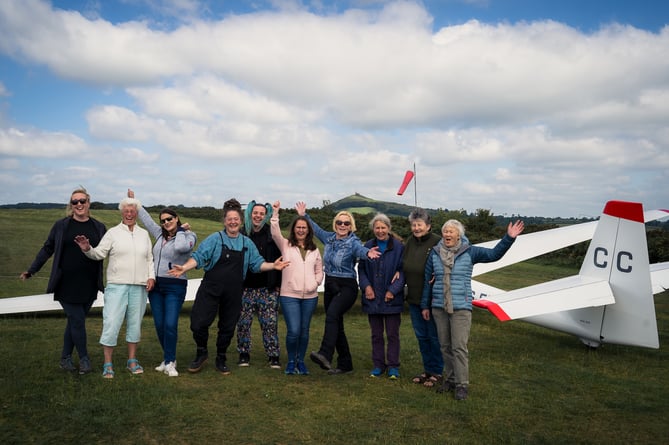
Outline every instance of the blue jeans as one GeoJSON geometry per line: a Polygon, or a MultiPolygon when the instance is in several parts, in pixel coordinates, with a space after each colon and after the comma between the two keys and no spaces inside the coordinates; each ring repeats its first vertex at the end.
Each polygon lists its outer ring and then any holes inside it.
{"type": "Polygon", "coordinates": [[[436,375],[442,375],[444,364],[436,327],[433,316],[427,321],[423,319],[420,306],[413,304],[409,305],[411,319],[415,335],[418,341],[419,347],[423,362],[424,372],[436,375]]]}
{"type": "Polygon", "coordinates": [[[303,299],[280,296],[280,302],[281,308],[287,327],[286,342],[286,346],[288,361],[300,362],[304,360],[309,341],[310,324],[314,310],[317,306],[318,298],[311,298],[303,299]]]}
{"type": "Polygon", "coordinates": [[[154,289],[149,294],[149,300],[156,330],[159,341],[163,350],[164,363],[174,362],[176,359],[176,349],[178,334],[179,315],[186,295],[186,280],[178,280],[167,282],[159,278],[154,289]]]}

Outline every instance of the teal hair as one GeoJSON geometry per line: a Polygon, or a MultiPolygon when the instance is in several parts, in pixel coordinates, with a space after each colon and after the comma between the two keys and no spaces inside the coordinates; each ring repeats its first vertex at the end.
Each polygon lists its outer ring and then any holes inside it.
{"type": "Polygon", "coordinates": [[[250,233],[253,227],[251,216],[253,208],[258,205],[265,207],[266,211],[265,217],[261,223],[260,228],[262,228],[270,219],[272,215],[273,211],[272,205],[269,203],[261,204],[253,200],[248,203],[244,216],[244,223],[247,234],[250,233]]]}

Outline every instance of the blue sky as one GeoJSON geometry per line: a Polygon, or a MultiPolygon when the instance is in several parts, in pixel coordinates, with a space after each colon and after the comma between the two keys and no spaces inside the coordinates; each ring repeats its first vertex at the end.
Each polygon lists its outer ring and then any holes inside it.
{"type": "Polygon", "coordinates": [[[474,211],[482,207],[496,214],[559,216],[597,216],[608,199],[639,201],[647,208],[669,208],[669,1],[533,1],[527,0],[325,1],[69,0],[65,1],[11,0],[0,3],[0,205],[21,202],[65,202],[73,189],[83,184],[97,201],[118,202],[129,186],[145,204],[220,205],[231,196],[243,202],[281,200],[285,208],[302,199],[314,207],[356,192],[372,198],[414,204],[413,184],[402,197],[396,194],[405,171],[416,165],[418,206],[474,211]]]}

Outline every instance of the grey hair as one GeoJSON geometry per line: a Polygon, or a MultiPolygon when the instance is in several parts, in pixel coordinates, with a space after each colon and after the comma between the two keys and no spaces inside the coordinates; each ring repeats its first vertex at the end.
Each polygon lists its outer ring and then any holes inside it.
{"type": "Polygon", "coordinates": [[[121,212],[122,211],[124,207],[130,206],[134,206],[137,211],[142,207],[141,203],[138,199],[134,198],[124,197],[120,202],[118,208],[121,212]]]}
{"type": "Polygon", "coordinates": [[[454,219],[450,219],[444,223],[441,229],[442,233],[444,231],[446,227],[453,227],[457,229],[461,238],[464,236],[465,232],[465,228],[463,224],[459,221],[454,219]]]}
{"type": "Polygon", "coordinates": [[[372,219],[369,224],[371,230],[372,229],[373,230],[375,223],[379,221],[386,225],[390,231],[391,227],[392,229],[390,220],[388,216],[382,213],[377,213],[372,219]]]}
{"type": "Polygon", "coordinates": [[[425,222],[426,225],[431,225],[431,218],[427,211],[421,208],[416,208],[409,214],[408,219],[410,223],[412,223],[417,220],[421,220],[425,222]]]}

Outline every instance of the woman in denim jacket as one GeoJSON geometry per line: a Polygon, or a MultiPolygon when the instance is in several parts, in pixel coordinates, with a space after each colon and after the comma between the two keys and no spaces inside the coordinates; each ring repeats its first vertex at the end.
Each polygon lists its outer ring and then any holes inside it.
{"type": "Polygon", "coordinates": [[[307,218],[312,226],[316,236],[324,245],[324,253],[323,260],[325,276],[324,295],[324,304],[326,315],[324,334],[319,351],[310,353],[311,360],[332,375],[347,373],[353,370],[352,358],[344,329],[343,316],[355,303],[358,293],[358,287],[355,265],[358,259],[374,259],[379,257],[378,247],[369,249],[363,246],[360,240],[354,233],[356,229],[354,218],[349,212],[340,211],[333,220],[333,232],[326,231],[319,227],[306,213],[306,203],[298,202],[295,207],[299,215],[307,218]],[[338,355],[337,366],[333,368],[332,363],[335,349],[338,355]]]}

